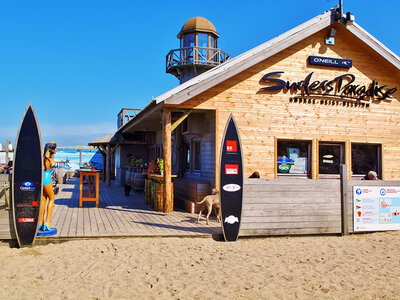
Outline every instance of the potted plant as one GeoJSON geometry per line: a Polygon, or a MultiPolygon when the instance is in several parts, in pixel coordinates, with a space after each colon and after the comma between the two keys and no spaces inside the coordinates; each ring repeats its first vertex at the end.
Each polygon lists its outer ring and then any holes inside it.
{"type": "Polygon", "coordinates": [[[163,171],[164,167],[163,159],[162,158],[158,158],[157,160],[157,164],[161,175],[163,175],[163,171]]]}

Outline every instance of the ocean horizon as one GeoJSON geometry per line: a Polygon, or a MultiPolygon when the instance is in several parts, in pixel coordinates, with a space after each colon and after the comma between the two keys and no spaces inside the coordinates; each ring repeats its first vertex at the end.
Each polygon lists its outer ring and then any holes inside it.
{"type": "Polygon", "coordinates": [[[56,153],[54,157],[55,162],[61,162],[65,163],[65,166],[68,171],[75,171],[81,167],[86,163],[88,163],[93,167],[97,169],[102,169],[103,161],[102,155],[100,151],[96,149],[91,148],[77,147],[58,147],[56,153]],[[82,159],[80,154],[82,151],[82,159]]]}

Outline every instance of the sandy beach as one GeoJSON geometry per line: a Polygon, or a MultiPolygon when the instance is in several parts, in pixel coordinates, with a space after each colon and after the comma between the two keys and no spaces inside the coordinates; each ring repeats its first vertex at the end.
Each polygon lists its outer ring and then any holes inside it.
{"type": "Polygon", "coordinates": [[[379,233],[352,235],[344,237],[334,236],[317,236],[241,239],[233,243],[226,243],[207,238],[146,238],[79,240],[21,249],[11,248],[8,243],[0,243],[0,299],[213,299],[339,299],[400,299],[400,232],[379,233]]]}

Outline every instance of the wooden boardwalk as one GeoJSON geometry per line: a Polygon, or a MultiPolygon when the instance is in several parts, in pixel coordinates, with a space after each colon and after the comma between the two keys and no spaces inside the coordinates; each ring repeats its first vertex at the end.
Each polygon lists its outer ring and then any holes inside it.
{"type": "Polygon", "coordinates": [[[38,239],[58,238],[107,237],[128,237],[151,236],[210,236],[216,234],[222,234],[221,225],[217,223],[214,214],[210,220],[210,225],[205,225],[205,218],[202,218],[200,225],[196,223],[197,219],[197,215],[192,214],[181,211],[177,211],[167,214],[155,211],[148,205],[144,204],[144,194],[131,191],[130,196],[125,196],[123,187],[113,185],[109,188],[102,182],[100,182],[100,191],[99,208],[95,208],[95,202],[84,202],[82,208],[79,208],[79,178],[72,178],[65,184],[59,185],[60,191],[56,196],[55,205],[51,223],[51,227],[55,227],[58,231],[57,235],[50,237],[39,237],[38,239]]]}

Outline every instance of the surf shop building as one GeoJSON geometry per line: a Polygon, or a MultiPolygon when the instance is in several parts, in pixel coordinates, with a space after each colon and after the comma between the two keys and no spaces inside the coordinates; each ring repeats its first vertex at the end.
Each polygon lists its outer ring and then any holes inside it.
{"type": "MultiPolygon", "coordinates": [[[[167,54],[167,72],[176,76],[182,84],[156,98],[144,109],[117,131],[124,137],[140,132],[145,136],[151,135],[147,160],[164,156],[164,211],[171,211],[174,205],[188,209],[189,203],[210,192],[211,187],[219,187],[221,141],[228,118],[232,114],[238,126],[242,147],[244,178],[248,178],[257,171],[261,179],[245,179],[241,230],[239,235],[257,235],[325,233],[341,233],[344,225],[353,232],[352,189],[354,185],[399,185],[395,181],[400,178],[400,168],[397,163],[400,153],[400,59],[355,22],[352,14],[344,14],[336,7],[271,40],[234,58],[217,48],[218,35],[213,25],[203,17],[191,18],[178,35],[182,47],[167,54]],[[376,171],[382,182],[359,181],[370,170],[376,171]],[[340,181],[341,164],[348,166],[340,181]],[[343,184],[345,193],[340,189],[343,184]]],[[[116,162],[125,155],[117,155],[116,162]]]]}

